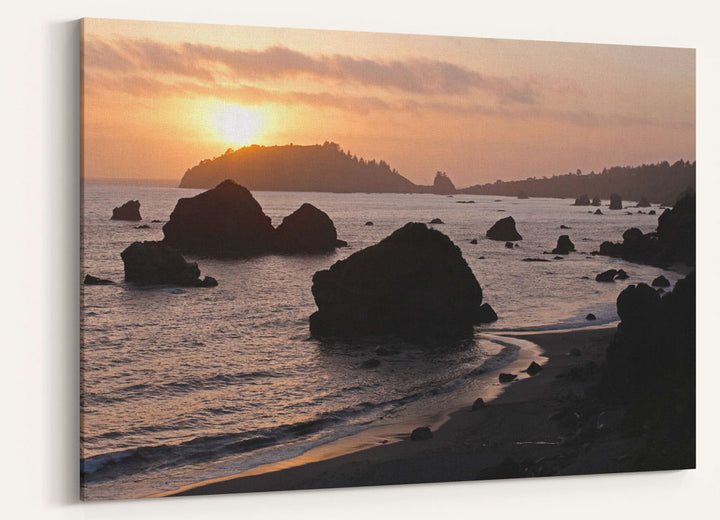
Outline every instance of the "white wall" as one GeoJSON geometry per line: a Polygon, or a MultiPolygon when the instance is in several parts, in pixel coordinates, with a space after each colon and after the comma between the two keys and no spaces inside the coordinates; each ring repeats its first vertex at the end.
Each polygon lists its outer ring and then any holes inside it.
{"type": "Polygon", "coordinates": [[[446,517],[455,514],[474,518],[529,514],[539,518],[674,517],[717,511],[714,499],[720,490],[718,376],[720,339],[711,327],[719,309],[716,302],[719,217],[713,207],[717,196],[720,161],[717,123],[720,119],[720,49],[716,13],[707,1],[558,0],[481,2],[450,0],[421,4],[420,0],[346,2],[323,0],[267,0],[254,4],[232,0],[208,0],[181,4],[176,0],[62,1],[18,0],[6,4],[2,19],[2,80],[0,206],[3,234],[2,335],[0,375],[2,406],[0,457],[0,510],[4,518],[285,518],[446,517]],[[78,303],[78,182],[77,19],[85,16],[396,32],[696,47],[698,71],[698,190],[700,197],[700,301],[698,469],[694,471],[417,486],[320,492],[300,492],[86,504],[77,503],[78,303]]]}

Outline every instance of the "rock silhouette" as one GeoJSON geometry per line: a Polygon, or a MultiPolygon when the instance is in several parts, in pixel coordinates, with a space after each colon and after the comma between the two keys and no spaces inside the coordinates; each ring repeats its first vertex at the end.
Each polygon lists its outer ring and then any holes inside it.
{"type": "Polygon", "coordinates": [[[275,231],[277,248],[282,253],[311,253],[331,251],[338,247],[347,246],[346,242],[337,239],[337,234],[334,224],[327,214],[310,204],[306,203],[290,215],[284,218],[282,222],[275,231]]]}
{"type": "Polygon", "coordinates": [[[275,242],[275,232],[270,219],[247,189],[230,180],[226,180],[212,189],[191,198],[183,198],[178,201],[167,223],[163,226],[164,242],[170,246],[182,251],[214,256],[246,256],[266,252],[273,249],[275,242]]]}
{"type": "Polygon", "coordinates": [[[509,216],[499,220],[486,232],[486,236],[492,240],[505,241],[511,241],[522,240],[522,236],[517,232],[515,221],[512,216],[509,216]]]}
{"type": "Polygon", "coordinates": [[[621,197],[617,194],[616,193],[612,193],[610,197],[610,202],[609,209],[614,210],[618,210],[622,209],[622,201],[621,197]]]}
{"type": "Polygon", "coordinates": [[[440,194],[445,195],[452,194],[456,193],[456,189],[450,178],[449,178],[445,172],[437,171],[432,188],[432,192],[436,194],[440,194]]]}
{"type": "Polygon", "coordinates": [[[178,251],[161,242],[155,241],[147,241],[143,242],[134,242],[121,253],[121,257],[124,263],[125,281],[143,285],[167,284],[180,286],[201,287],[209,287],[216,286],[217,282],[214,278],[206,276],[203,280],[199,280],[200,270],[196,262],[188,263],[178,251]]]}
{"type": "Polygon", "coordinates": [[[604,271],[604,272],[597,275],[595,279],[599,282],[613,282],[617,273],[617,270],[613,269],[609,269],[611,270],[604,271]]]}
{"type": "Polygon", "coordinates": [[[115,220],[138,221],[142,220],[139,210],[141,204],[136,200],[130,200],[121,206],[113,209],[111,220],[115,220]]]}
{"type": "Polygon", "coordinates": [[[575,251],[575,247],[568,235],[561,235],[558,239],[556,247],[552,250],[552,254],[565,255],[569,254],[571,251],[575,251]]]}
{"type": "Polygon", "coordinates": [[[583,194],[575,199],[574,206],[589,206],[591,202],[587,194],[583,194]]]}
{"type": "Polygon", "coordinates": [[[622,258],[628,261],[662,267],[666,267],[675,262],[684,262],[691,265],[695,263],[695,222],[696,218],[695,205],[695,196],[688,194],[676,203],[672,209],[667,209],[659,216],[657,231],[645,234],[637,228],[630,228],[623,233],[623,243],[602,242],[598,253],[607,256],[622,258]]]}
{"type": "Polygon", "coordinates": [[[667,279],[667,278],[662,275],[661,275],[657,277],[652,281],[652,286],[655,287],[664,287],[662,288],[670,287],[670,283],[667,279]]]}
{"type": "Polygon", "coordinates": [[[487,303],[483,303],[480,307],[478,311],[478,323],[490,323],[498,320],[498,316],[492,307],[487,303]]]}
{"type": "Polygon", "coordinates": [[[421,223],[409,223],[378,243],[355,253],[346,259],[336,262],[330,269],[316,272],[313,278],[312,292],[318,309],[310,318],[310,329],[312,337],[357,337],[379,335],[396,335],[407,338],[438,337],[460,337],[472,334],[473,324],[479,323],[479,310],[482,303],[482,289],[458,248],[446,235],[421,223]]]}
{"type": "Polygon", "coordinates": [[[226,180],[214,188],[191,198],[184,198],[179,200],[167,223],[163,226],[164,242],[180,251],[218,257],[228,256],[241,257],[269,253],[320,253],[347,245],[344,241],[338,240],[334,224],[327,214],[307,202],[292,214],[286,217],[277,229],[272,226],[270,218],[265,215],[261,207],[247,189],[231,180],[226,180]]]}
{"type": "Polygon", "coordinates": [[[601,204],[601,200],[599,196],[600,195],[595,195],[591,203],[592,206],[600,206],[601,204]]]}
{"type": "Polygon", "coordinates": [[[111,280],[107,279],[102,279],[86,273],[83,283],[85,285],[111,285],[116,283],[111,280]]]}

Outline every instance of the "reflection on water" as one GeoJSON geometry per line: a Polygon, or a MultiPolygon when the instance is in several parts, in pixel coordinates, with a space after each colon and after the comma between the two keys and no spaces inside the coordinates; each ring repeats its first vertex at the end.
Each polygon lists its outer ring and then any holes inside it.
{"type": "Polygon", "coordinates": [[[646,233],[656,226],[656,217],[613,213],[597,217],[567,201],[463,196],[476,204],[457,204],[453,198],[433,195],[290,193],[259,192],[254,194],[275,225],[306,201],[327,212],[350,247],[325,255],[288,257],[272,255],[236,260],[187,257],[220,283],[217,288],[138,288],[122,283],[123,268],[119,253],[134,240],[161,240],[161,227],[179,197],[193,196],[199,190],[90,183],[85,186],[82,272],[121,282],[116,285],[83,287],[82,411],[83,491],[88,497],[139,496],[252,467],[257,464],[302,453],[309,446],[383,422],[407,412],[416,403],[455,394],[485,371],[513,360],[519,349],[479,335],[484,330],[583,326],[585,313],[594,312],[600,324],[616,320],[614,301],[622,287],[663,274],[673,282],[679,276],[657,269],[589,255],[605,239],[619,240],[625,229],[634,225],[646,233]],[[436,226],[459,246],[483,288],[484,296],[502,319],[479,330],[473,341],[444,345],[383,342],[390,355],[377,355],[378,340],[346,343],[321,342],[309,339],[308,318],[316,309],[310,291],[312,274],[355,251],[375,243],[409,221],[427,222],[440,217],[445,224],[436,226]],[[512,214],[524,239],[513,249],[484,238],[485,231],[498,219],[512,214]],[[109,221],[112,208],[130,199],[140,199],[143,218],[151,229],[135,229],[136,223],[109,221]],[[547,263],[522,262],[523,257],[541,257],[553,248],[559,234],[569,234],[579,252],[547,263]],[[625,269],[631,277],[624,283],[599,284],[593,276],[610,267],[625,269]]]}

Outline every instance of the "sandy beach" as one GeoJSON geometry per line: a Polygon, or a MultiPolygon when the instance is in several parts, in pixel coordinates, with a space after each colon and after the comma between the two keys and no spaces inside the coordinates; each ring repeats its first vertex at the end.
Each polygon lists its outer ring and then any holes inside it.
{"type": "Polygon", "coordinates": [[[592,396],[592,388],[600,376],[600,366],[605,357],[605,351],[615,332],[615,326],[571,331],[525,334],[520,337],[540,345],[546,360],[540,373],[506,385],[505,391],[481,409],[472,411],[472,403],[452,413],[449,420],[435,431],[431,439],[420,442],[407,439],[328,459],[263,473],[251,472],[188,487],[162,496],[193,495],[418,483],[632,471],[631,461],[638,439],[621,435],[620,426],[623,410],[598,403],[592,396]]]}

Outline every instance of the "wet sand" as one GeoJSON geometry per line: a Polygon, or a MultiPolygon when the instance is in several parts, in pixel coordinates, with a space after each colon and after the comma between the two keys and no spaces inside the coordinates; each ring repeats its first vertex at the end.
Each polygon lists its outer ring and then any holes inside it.
{"type": "Polygon", "coordinates": [[[623,410],[598,404],[592,397],[592,386],[597,382],[607,346],[615,332],[614,327],[572,331],[536,333],[515,336],[539,344],[546,360],[540,373],[506,385],[505,391],[481,409],[472,411],[472,403],[452,413],[449,420],[435,431],[431,439],[422,441],[404,440],[318,461],[304,461],[301,465],[258,474],[256,470],[222,479],[196,484],[162,496],[213,494],[301,489],[311,489],[458,481],[481,479],[632,471],[631,462],[637,440],[629,439],[619,433],[623,410]],[[581,355],[569,355],[573,349],[579,349],[581,355]]]}

